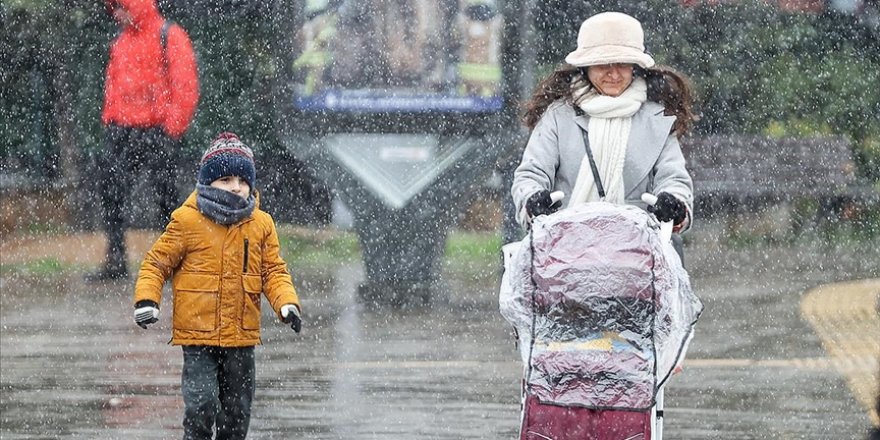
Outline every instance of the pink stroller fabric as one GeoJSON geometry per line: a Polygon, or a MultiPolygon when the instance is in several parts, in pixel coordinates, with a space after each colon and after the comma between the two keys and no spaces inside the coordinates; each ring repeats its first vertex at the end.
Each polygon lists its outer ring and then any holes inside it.
{"type": "Polygon", "coordinates": [[[656,392],[683,358],[695,323],[703,306],[692,291],[687,274],[671,244],[660,239],[658,222],[639,208],[598,202],[586,204],[536,219],[530,232],[507,262],[500,297],[501,314],[517,329],[524,368],[526,396],[535,396],[540,403],[582,408],[648,411],[655,403],[656,392]]]}
{"type": "Polygon", "coordinates": [[[603,410],[542,404],[533,396],[527,394],[523,403],[523,417],[520,440],[570,439],[585,440],[652,440],[652,413],[648,411],[603,410]]]}

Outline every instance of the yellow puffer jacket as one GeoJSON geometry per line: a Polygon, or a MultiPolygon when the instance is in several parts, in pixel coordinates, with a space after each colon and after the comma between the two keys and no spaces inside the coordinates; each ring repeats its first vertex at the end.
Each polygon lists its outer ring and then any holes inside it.
{"type": "Polygon", "coordinates": [[[259,197],[253,214],[240,222],[227,226],[216,223],[198,211],[195,191],[174,213],[165,231],[147,254],[141,266],[135,289],[134,301],[151,300],[160,304],[163,283],[172,276],[173,304],[173,330],[172,345],[202,345],[228,347],[252,346],[260,343],[261,293],[264,293],[279,319],[281,306],[295,303],[299,308],[299,301],[289,273],[279,251],[279,241],[273,220],[269,214],[259,210],[259,197]]]}

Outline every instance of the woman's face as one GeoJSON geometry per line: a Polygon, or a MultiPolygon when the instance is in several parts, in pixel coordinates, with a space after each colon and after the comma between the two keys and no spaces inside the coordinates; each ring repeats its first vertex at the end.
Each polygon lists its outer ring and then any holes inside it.
{"type": "Polygon", "coordinates": [[[590,82],[601,94],[613,97],[618,96],[624,92],[632,82],[633,78],[633,64],[608,64],[606,65],[596,65],[587,67],[587,75],[590,82]]]}

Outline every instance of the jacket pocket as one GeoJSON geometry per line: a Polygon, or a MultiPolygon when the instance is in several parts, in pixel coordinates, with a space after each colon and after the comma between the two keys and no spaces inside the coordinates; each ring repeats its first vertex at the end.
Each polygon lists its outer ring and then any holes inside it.
{"type": "Polygon", "coordinates": [[[242,312],[242,329],[251,330],[256,330],[260,329],[262,280],[260,276],[255,274],[245,274],[242,276],[243,290],[244,290],[242,312]]]}
{"type": "Polygon", "coordinates": [[[181,273],[174,279],[174,301],[173,328],[183,330],[212,331],[217,328],[219,293],[219,276],[215,274],[181,273]]]}

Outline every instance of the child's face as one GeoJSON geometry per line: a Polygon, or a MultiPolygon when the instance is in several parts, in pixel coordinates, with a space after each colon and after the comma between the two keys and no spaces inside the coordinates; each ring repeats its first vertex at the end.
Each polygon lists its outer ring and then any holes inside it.
{"type": "Polygon", "coordinates": [[[245,180],[237,176],[224,176],[213,181],[210,185],[212,187],[218,188],[235,194],[245,199],[249,198],[250,192],[250,186],[245,180]]]}

